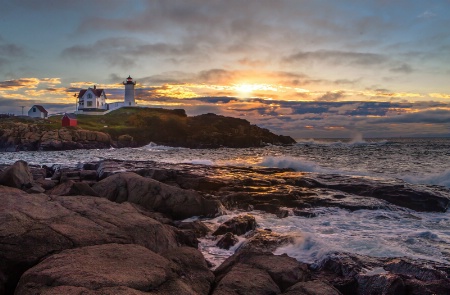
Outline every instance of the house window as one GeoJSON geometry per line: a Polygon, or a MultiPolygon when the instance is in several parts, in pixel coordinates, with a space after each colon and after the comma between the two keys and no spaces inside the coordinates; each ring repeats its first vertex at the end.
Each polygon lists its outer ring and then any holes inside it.
{"type": "Polygon", "coordinates": [[[36,112],[36,108],[33,108],[33,112],[36,112]]]}
{"type": "Polygon", "coordinates": [[[88,101],[87,103],[87,107],[92,107],[92,101],[88,101]]]}
{"type": "Polygon", "coordinates": [[[92,94],[88,94],[88,98],[92,98],[92,94]]]}

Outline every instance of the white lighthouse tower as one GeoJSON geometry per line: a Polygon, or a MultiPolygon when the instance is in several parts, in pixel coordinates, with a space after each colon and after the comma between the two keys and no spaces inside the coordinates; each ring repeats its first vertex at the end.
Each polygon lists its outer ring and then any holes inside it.
{"type": "Polygon", "coordinates": [[[136,81],[135,83],[129,74],[129,76],[126,82],[122,82],[125,86],[125,90],[124,105],[127,106],[134,106],[136,105],[135,100],[135,89],[136,81]]]}

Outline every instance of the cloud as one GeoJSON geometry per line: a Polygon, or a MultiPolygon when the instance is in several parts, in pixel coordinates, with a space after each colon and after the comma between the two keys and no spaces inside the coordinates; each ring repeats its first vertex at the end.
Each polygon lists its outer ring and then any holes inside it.
{"type": "Polygon", "coordinates": [[[125,37],[112,37],[99,40],[89,45],[75,45],[64,49],[61,53],[62,58],[70,58],[76,60],[90,60],[103,59],[113,66],[118,66],[124,68],[129,68],[137,65],[140,58],[149,58],[156,59],[162,57],[175,58],[171,60],[180,60],[181,57],[197,52],[199,49],[196,45],[187,43],[171,44],[162,42],[154,43],[149,43],[137,38],[125,37]]]}
{"type": "Polygon", "coordinates": [[[297,62],[327,62],[336,65],[368,66],[379,65],[387,61],[389,59],[385,56],[380,54],[375,53],[357,52],[346,51],[330,50],[319,50],[315,51],[300,51],[284,58],[284,61],[290,63],[297,62]]]}
{"type": "Polygon", "coordinates": [[[437,110],[429,110],[418,112],[410,113],[402,115],[391,117],[382,118],[373,122],[376,123],[424,123],[437,124],[450,123],[450,109],[439,109],[437,110]]]}
{"type": "Polygon", "coordinates": [[[418,18],[425,19],[430,19],[436,17],[436,14],[428,10],[425,11],[417,16],[418,18]]]}
{"type": "Polygon", "coordinates": [[[22,79],[11,80],[1,81],[0,84],[0,90],[17,90],[23,88],[35,88],[39,85],[40,81],[38,78],[20,78],[22,79]]]}
{"type": "Polygon", "coordinates": [[[404,63],[400,65],[392,68],[391,67],[390,71],[396,73],[401,73],[408,74],[413,72],[414,71],[412,67],[409,65],[404,63]]]}
{"type": "Polygon", "coordinates": [[[345,92],[341,91],[337,92],[328,92],[321,96],[316,99],[318,101],[336,101],[344,97],[345,97],[345,92]]]}

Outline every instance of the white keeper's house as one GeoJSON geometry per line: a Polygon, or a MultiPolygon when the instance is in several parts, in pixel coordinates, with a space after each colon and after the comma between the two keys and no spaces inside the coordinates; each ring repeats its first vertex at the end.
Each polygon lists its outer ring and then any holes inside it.
{"type": "Polygon", "coordinates": [[[83,89],[79,91],[78,98],[77,111],[81,110],[86,111],[105,110],[107,109],[106,98],[105,94],[104,89],[97,89],[94,84],[93,88],[83,89]]]}
{"type": "Polygon", "coordinates": [[[113,110],[123,107],[128,106],[136,106],[135,97],[135,88],[136,82],[129,76],[126,81],[122,83],[125,87],[124,101],[108,103],[106,101],[106,95],[104,89],[98,89],[94,84],[93,88],[81,89],[78,94],[77,109],[75,113],[80,114],[84,114],[101,115],[113,110]]]}

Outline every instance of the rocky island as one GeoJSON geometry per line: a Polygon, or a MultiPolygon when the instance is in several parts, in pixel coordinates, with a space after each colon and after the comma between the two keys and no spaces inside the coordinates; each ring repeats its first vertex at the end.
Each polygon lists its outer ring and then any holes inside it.
{"type": "Polygon", "coordinates": [[[349,210],[386,208],[390,210],[407,210],[431,212],[446,212],[450,203],[450,191],[443,187],[407,184],[400,181],[385,182],[374,179],[313,175],[288,169],[210,166],[110,160],[82,164],[79,168],[49,167],[32,167],[23,161],[0,167],[0,221],[0,294],[274,294],[450,294],[450,265],[431,261],[401,257],[374,257],[338,252],[312,264],[301,262],[286,255],[271,254],[277,248],[302,238],[278,233],[269,228],[261,228],[248,211],[259,210],[272,213],[282,219],[291,214],[315,218],[310,209],[318,206],[344,208],[349,210]],[[236,243],[239,236],[247,240],[227,259],[220,265],[211,265],[198,249],[199,239],[205,236],[215,239],[219,247],[228,248],[236,243]],[[226,214],[226,210],[240,211],[240,215],[229,219],[217,227],[211,227],[206,220],[215,216],[226,214]],[[192,216],[202,216],[201,221],[181,221],[192,216]]]}
{"type": "Polygon", "coordinates": [[[268,130],[251,124],[246,120],[212,114],[211,113],[192,117],[188,117],[183,109],[172,110],[149,108],[124,107],[101,116],[77,115],[78,127],[61,127],[61,116],[51,116],[48,120],[22,117],[16,118],[0,118],[0,151],[19,151],[84,149],[118,147],[137,147],[146,145],[151,142],[161,145],[194,148],[209,148],[228,147],[237,148],[262,146],[267,144],[280,145],[292,144],[296,142],[289,136],[276,135],[268,130]]]}

